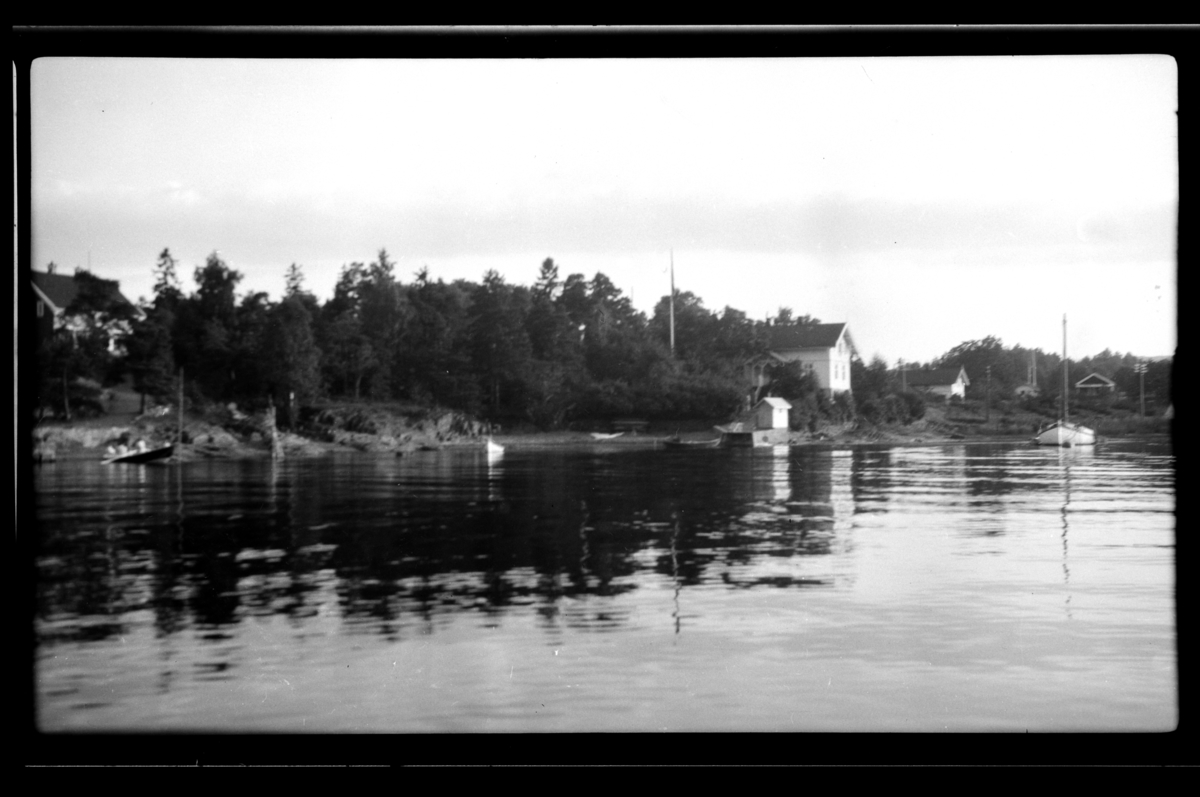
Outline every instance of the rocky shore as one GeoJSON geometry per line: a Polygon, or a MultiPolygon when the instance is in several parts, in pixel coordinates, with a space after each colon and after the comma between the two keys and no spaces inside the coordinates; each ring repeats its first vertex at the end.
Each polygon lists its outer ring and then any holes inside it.
{"type": "MultiPolygon", "coordinates": [[[[179,445],[180,423],[173,415],[117,417],[110,416],[67,423],[46,423],[34,428],[34,461],[100,457],[108,447],[144,440],[150,448],[176,442],[175,461],[266,457],[287,458],[311,457],[347,450],[402,456],[420,451],[464,447],[483,447],[488,428],[471,418],[452,411],[365,405],[342,405],[304,410],[291,428],[278,428],[272,421],[272,412],[244,413],[232,405],[185,417],[179,445]]],[[[964,433],[949,425],[933,421],[919,421],[908,426],[880,427],[858,424],[824,424],[814,432],[792,432],[787,439],[787,445],[927,445],[961,442],[1011,442],[1029,439],[1030,433],[994,435],[964,433]]],[[[678,430],[658,430],[652,425],[649,431],[598,441],[585,431],[506,430],[495,434],[494,439],[504,445],[524,447],[594,444],[621,446],[650,446],[678,430]]],[[[686,439],[712,439],[718,432],[699,425],[679,435],[686,439]]]]}
{"type": "Polygon", "coordinates": [[[435,410],[401,411],[386,407],[329,407],[302,413],[296,424],[286,429],[276,424],[273,412],[243,413],[234,405],[185,416],[182,427],[174,414],[158,415],[108,416],[71,422],[47,422],[34,427],[33,453],[35,461],[48,462],[69,458],[101,456],[107,448],[144,440],[149,448],[175,443],[174,460],[181,461],[216,458],[289,457],[319,456],[339,449],[402,455],[416,451],[457,446],[483,446],[484,426],[455,412],[435,410]]]}

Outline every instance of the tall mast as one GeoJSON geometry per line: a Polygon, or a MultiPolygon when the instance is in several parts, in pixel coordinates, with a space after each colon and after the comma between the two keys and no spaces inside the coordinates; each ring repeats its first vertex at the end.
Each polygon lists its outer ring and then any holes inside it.
{"type": "Polygon", "coordinates": [[[1062,403],[1062,419],[1065,424],[1068,418],[1068,400],[1067,396],[1068,386],[1068,374],[1067,343],[1067,317],[1064,312],[1063,321],[1063,380],[1062,403]]]}
{"type": "Polygon", "coordinates": [[[670,250],[670,311],[670,347],[672,356],[674,355],[675,347],[675,330],[674,307],[675,292],[673,264],[673,250],[670,250]]]}

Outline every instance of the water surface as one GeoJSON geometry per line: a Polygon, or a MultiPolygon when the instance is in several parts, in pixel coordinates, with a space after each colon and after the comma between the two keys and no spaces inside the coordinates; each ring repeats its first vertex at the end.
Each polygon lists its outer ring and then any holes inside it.
{"type": "Polygon", "coordinates": [[[343,732],[1173,730],[1177,722],[1174,459],[1167,445],[1118,443],[1091,452],[992,444],[895,448],[666,451],[605,444],[573,449],[511,447],[500,460],[475,451],[428,452],[401,458],[346,453],[318,459],[117,466],[63,461],[36,472],[39,535],[35,667],[38,726],[43,730],[343,732]]]}

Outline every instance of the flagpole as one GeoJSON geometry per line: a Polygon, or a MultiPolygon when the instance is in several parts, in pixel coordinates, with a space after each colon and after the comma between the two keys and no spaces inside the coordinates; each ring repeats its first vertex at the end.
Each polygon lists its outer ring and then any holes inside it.
{"type": "Polygon", "coordinates": [[[670,346],[672,357],[674,356],[675,346],[675,329],[674,306],[675,293],[673,263],[673,250],[670,250],[671,263],[670,270],[670,346]]]}

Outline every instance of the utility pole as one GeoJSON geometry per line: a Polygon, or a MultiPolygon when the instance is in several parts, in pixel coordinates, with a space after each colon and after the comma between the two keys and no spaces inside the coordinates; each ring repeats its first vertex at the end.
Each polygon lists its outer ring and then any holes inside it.
{"type": "Polygon", "coordinates": [[[1139,374],[1140,390],[1140,406],[1141,418],[1145,418],[1144,378],[1147,368],[1146,362],[1138,362],[1134,367],[1135,372],[1139,374]]]}
{"type": "Polygon", "coordinates": [[[987,378],[987,382],[985,400],[985,423],[990,422],[990,392],[991,370],[991,366],[989,365],[986,370],[987,378]]]}
{"type": "Polygon", "coordinates": [[[673,248],[670,252],[670,306],[670,348],[672,357],[674,357],[675,349],[675,319],[674,315],[675,293],[673,263],[673,248]]]}
{"type": "Polygon", "coordinates": [[[903,359],[899,359],[899,365],[901,380],[901,391],[902,393],[907,391],[906,384],[906,372],[903,359]]]}

